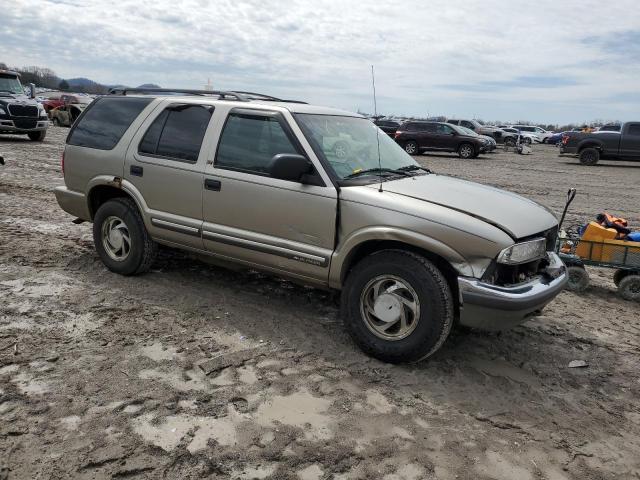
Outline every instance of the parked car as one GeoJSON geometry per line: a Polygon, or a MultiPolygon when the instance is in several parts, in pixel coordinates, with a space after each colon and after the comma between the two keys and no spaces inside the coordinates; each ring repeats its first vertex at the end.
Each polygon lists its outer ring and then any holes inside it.
{"type": "MultiPolygon", "coordinates": [[[[596,131],[599,132],[616,132],[620,133],[621,131],[621,124],[608,124],[601,127],[596,131]]],[[[595,133],[597,132],[592,132],[595,133]]]]}
{"type": "Polygon", "coordinates": [[[400,122],[393,120],[380,119],[374,121],[374,124],[378,126],[383,132],[392,137],[394,137],[396,131],[397,131],[401,124],[400,122]]]}
{"type": "Polygon", "coordinates": [[[415,155],[427,151],[440,151],[457,153],[462,158],[473,158],[487,151],[487,142],[474,132],[467,133],[455,125],[439,122],[432,122],[414,121],[407,122],[400,126],[394,137],[395,141],[404,148],[408,154],[415,155]]]}
{"type": "Polygon", "coordinates": [[[63,106],[67,104],[83,104],[88,105],[94,99],[86,95],[72,94],[61,93],[59,94],[53,94],[46,99],[42,103],[46,111],[49,112],[53,109],[63,106]]]}
{"type": "Polygon", "coordinates": [[[564,132],[555,133],[552,135],[547,139],[547,143],[553,145],[557,145],[561,142],[562,138],[567,132],[568,131],[564,131],[564,132]]]}
{"type": "Polygon", "coordinates": [[[45,139],[49,122],[45,110],[35,99],[35,86],[30,83],[30,94],[25,96],[25,91],[20,81],[20,76],[16,71],[0,70],[0,134],[25,134],[33,141],[41,141],[45,139]]]}
{"type": "Polygon", "coordinates": [[[522,141],[527,144],[538,143],[542,142],[537,136],[529,132],[519,131],[518,129],[511,127],[501,129],[504,131],[514,136],[509,138],[517,139],[518,135],[522,136],[522,141]]]}
{"type": "Polygon", "coordinates": [[[65,105],[52,109],[49,113],[49,117],[54,126],[58,126],[71,127],[73,124],[88,105],[83,103],[75,104],[77,103],[73,103],[65,105]]]}
{"type": "Polygon", "coordinates": [[[341,310],[347,331],[364,351],[387,362],[417,361],[435,353],[447,338],[455,322],[480,328],[503,329],[520,323],[541,310],[565,287],[567,270],[554,252],[558,227],[557,218],[544,207],[512,193],[458,179],[434,174],[417,163],[369,120],[349,112],[298,103],[253,100],[240,93],[203,91],[197,95],[176,95],[195,91],[146,92],[134,89],[96,99],[70,130],[63,156],[64,185],[54,189],[59,206],[79,221],[92,221],[96,252],[109,270],[124,275],[140,274],[152,267],[159,243],[185,249],[196,253],[289,277],[304,283],[342,291],[341,310]],[[326,132],[347,136],[369,144],[369,148],[339,159],[325,154],[321,146],[326,132]]]}
{"type": "Polygon", "coordinates": [[[622,123],[620,132],[608,131],[586,133],[580,132],[567,132],[563,137],[560,149],[560,154],[578,155],[581,164],[590,166],[597,164],[599,160],[613,160],[640,161],[640,121],[622,123]]]}
{"type": "Polygon", "coordinates": [[[477,133],[477,134],[491,136],[497,141],[502,142],[504,141],[503,134],[504,132],[499,128],[491,126],[486,126],[481,124],[475,120],[450,119],[445,122],[447,123],[464,127],[469,129],[477,133]]]}
{"type": "Polygon", "coordinates": [[[472,136],[477,136],[484,140],[485,146],[485,152],[491,152],[497,148],[497,144],[495,140],[492,136],[480,135],[469,129],[465,127],[458,126],[457,128],[461,130],[465,133],[472,136]]]}
{"type": "Polygon", "coordinates": [[[539,139],[541,143],[546,143],[549,137],[553,136],[553,133],[545,130],[540,127],[536,126],[526,125],[513,125],[511,127],[523,132],[529,133],[535,135],[535,137],[539,139]]]}

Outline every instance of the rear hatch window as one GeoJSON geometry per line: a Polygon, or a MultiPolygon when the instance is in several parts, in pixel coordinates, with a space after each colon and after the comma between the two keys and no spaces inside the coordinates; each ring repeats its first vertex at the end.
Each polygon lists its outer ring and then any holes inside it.
{"type": "Polygon", "coordinates": [[[104,150],[110,150],[114,148],[134,120],[147,105],[152,102],[154,98],[124,97],[103,97],[97,99],[87,108],[71,130],[66,144],[104,150]]]}

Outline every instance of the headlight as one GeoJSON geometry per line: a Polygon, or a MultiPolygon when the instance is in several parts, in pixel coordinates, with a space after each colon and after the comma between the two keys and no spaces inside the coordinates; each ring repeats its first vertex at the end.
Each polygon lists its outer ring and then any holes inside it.
{"type": "Polygon", "coordinates": [[[544,257],[546,252],[546,239],[542,238],[516,244],[501,251],[497,259],[497,263],[508,264],[520,264],[529,262],[544,257]]]}
{"type": "Polygon", "coordinates": [[[42,104],[38,104],[38,111],[41,117],[42,116],[46,116],[46,111],[43,105],[42,104]]]}

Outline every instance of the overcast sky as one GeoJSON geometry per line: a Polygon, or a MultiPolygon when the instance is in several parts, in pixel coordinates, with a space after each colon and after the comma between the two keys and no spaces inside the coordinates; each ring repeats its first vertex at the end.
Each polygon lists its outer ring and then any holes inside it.
{"type": "Polygon", "coordinates": [[[640,120],[640,3],[636,0],[597,1],[497,0],[435,0],[390,2],[338,0],[289,1],[265,0],[170,1],[0,0],[0,60],[12,66],[37,65],[51,67],[60,77],[87,77],[102,83],[134,85],[153,82],[165,87],[202,88],[209,77],[215,88],[254,91],[352,110],[373,111],[370,65],[375,65],[379,113],[415,115],[442,115],[509,121],[526,120],[557,123],[602,119],[640,120]]]}

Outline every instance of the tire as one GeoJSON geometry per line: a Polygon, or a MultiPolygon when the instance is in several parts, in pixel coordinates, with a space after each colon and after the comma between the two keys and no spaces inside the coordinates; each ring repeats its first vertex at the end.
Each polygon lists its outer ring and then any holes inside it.
{"type": "Polygon", "coordinates": [[[569,279],[566,288],[571,291],[579,293],[585,291],[589,284],[589,276],[587,272],[584,267],[580,266],[569,266],[567,269],[569,279]]]}
{"type": "Polygon", "coordinates": [[[36,141],[41,142],[45,139],[46,135],[46,129],[42,131],[32,132],[28,133],[28,136],[31,141],[36,141]]]}
{"type": "Polygon", "coordinates": [[[419,151],[417,142],[413,141],[409,141],[404,144],[404,149],[407,154],[412,155],[418,155],[419,151]]]}
{"type": "Polygon", "coordinates": [[[523,142],[523,143],[527,145],[531,145],[532,143],[532,139],[528,137],[524,137],[523,142]]]}
{"type": "Polygon", "coordinates": [[[631,274],[632,274],[632,272],[627,270],[618,269],[614,274],[613,278],[614,284],[618,287],[622,279],[627,276],[631,274]]]}
{"type": "Polygon", "coordinates": [[[146,229],[141,215],[134,201],[129,198],[115,198],[104,203],[95,214],[93,226],[93,234],[95,247],[102,261],[109,270],[122,275],[133,275],[143,273],[149,270],[155,259],[157,252],[157,245],[151,238],[146,229]],[[116,232],[112,236],[107,233],[111,230],[116,232]]]}
{"type": "Polygon", "coordinates": [[[385,250],[373,254],[360,261],[348,275],[341,298],[341,311],[346,329],[357,345],[366,353],[380,360],[391,363],[416,362],[432,355],[443,345],[451,330],[454,318],[453,297],[447,281],[439,270],[422,256],[402,250],[385,250]],[[391,315],[391,319],[385,322],[378,317],[379,313],[391,315]],[[402,315],[407,319],[403,325],[401,319],[402,315]]]}
{"type": "Polygon", "coordinates": [[[505,138],[504,144],[505,146],[510,147],[515,147],[516,143],[516,140],[511,137],[506,139],[505,138]]]}
{"type": "Polygon", "coordinates": [[[57,127],[61,126],[60,122],[57,117],[54,117],[52,120],[53,125],[57,127]]]}
{"type": "Polygon", "coordinates": [[[596,149],[591,147],[583,149],[580,153],[579,159],[581,164],[587,166],[592,166],[597,164],[600,158],[600,152],[596,149]]]}
{"type": "Polygon", "coordinates": [[[640,302],[640,275],[636,274],[630,274],[622,278],[618,286],[618,291],[621,297],[626,300],[640,302]]]}
{"type": "Polygon", "coordinates": [[[349,145],[345,142],[339,141],[334,144],[333,149],[334,155],[338,158],[342,159],[348,157],[350,150],[349,145]]]}
{"type": "Polygon", "coordinates": [[[475,148],[471,144],[467,143],[464,143],[459,146],[458,150],[458,154],[460,158],[467,159],[473,158],[476,154],[475,148]]]}

